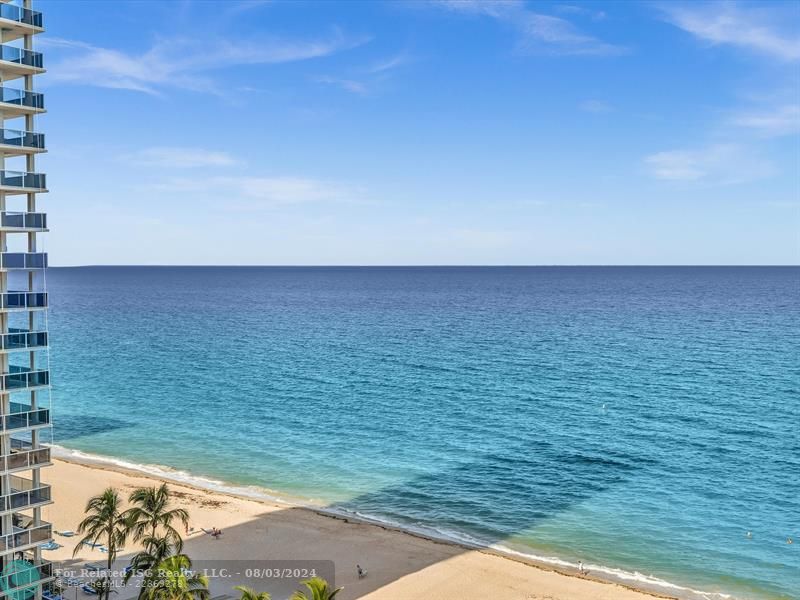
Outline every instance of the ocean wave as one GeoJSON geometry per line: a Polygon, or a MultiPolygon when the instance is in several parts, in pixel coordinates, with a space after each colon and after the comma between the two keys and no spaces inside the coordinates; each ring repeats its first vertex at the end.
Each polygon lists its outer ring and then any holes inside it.
{"type": "MultiPolygon", "coordinates": [[[[301,506],[329,516],[359,521],[406,532],[426,538],[453,543],[476,549],[489,549],[509,557],[567,571],[578,571],[579,564],[556,557],[537,554],[531,551],[522,551],[500,544],[478,538],[464,532],[418,523],[407,523],[370,513],[365,513],[332,505],[315,504],[311,499],[291,497],[260,486],[239,486],[219,480],[197,475],[164,465],[136,463],[109,456],[92,454],[56,445],[50,445],[54,457],[89,466],[111,466],[122,470],[141,473],[172,482],[210,491],[290,506],[301,506]]],[[[583,567],[601,579],[634,587],[643,590],[672,595],[689,600],[733,600],[733,596],[719,592],[706,592],[683,586],[646,574],[585,562],[583,567]]]]}
{"type": "MultiPolygon", "coordinates": [[[[349,518],[354,518],[377,525],[391,527],[428,538],[449,542],[477,549],[490,549],[512,558],[517,558],[530,562],[567,571],[578,571],[579,564],[556,557],[517,550],[504,545],[480,539],[460,531],[420,524],[410,524],[373,514],[333,507],[328,507],[325,512],[349,518]]],[[[706,592],[677,584],[635,571],[629,571],[592,563],[584,563],[583,567],[601,579],[630,586],[639,589],[663,594],[668,593],[687,600],[734,600],[733,596],[719,592],[706,592]]]]}
{"type": "Polygon", "coordinates": [[[50,445],[53,457],[90,466],[112,466],[127,471],[143,473],[157,478],[198,488],[237,496],[289,505],[298,505],[298,500],[304,505],[314,507],[313,502],[280,495],[260,486],[238,486],[219,480],[192,474],[188,472],[163,465],[142,463],[136,463],[104,455],[91,454],[57,445],[50,445]]]}
{"type": "MultiPolygon", "coordinates": [[[[593,575],[602,574],[601,579],[632,586],[638,589],[662,593],[676,594],[680,597],[689,600],[734,600],[734,596],[720,592],[707,592],[672,583],[662,579],[635,571],[628,571],[591,563],[584,563],[583,566],[593,575]]],[[[566,568],[578,568],[577,564],[554,557],[549,557],[522,552],[499,544],[492,544],[488,546],[503,553],[538,562],[543,562],[554,566],[566,568]]]]}

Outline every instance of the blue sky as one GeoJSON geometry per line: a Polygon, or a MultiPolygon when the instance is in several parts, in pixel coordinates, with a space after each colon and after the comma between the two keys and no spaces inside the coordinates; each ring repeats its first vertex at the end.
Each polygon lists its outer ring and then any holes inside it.
{"type": "Polygon", "coordinates": [[[37,39],[49,72],[37,80],[49,111],[36,126],[47,135],[49,153],[39,160],[51,190],[45,202],[52,230],[46,243],[53,265],[102,264],[798,264],[800,257],[800,9],[796,3],[472,2],[309,3],[253,2],[93,2],[40,0],[47,32],[37,39]]]}

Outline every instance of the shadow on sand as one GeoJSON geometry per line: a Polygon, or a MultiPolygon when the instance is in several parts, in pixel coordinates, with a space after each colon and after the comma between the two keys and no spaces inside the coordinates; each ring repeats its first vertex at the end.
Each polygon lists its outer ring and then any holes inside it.
{"type": "MultiPolygon", "coordinates": [[[[408,526],[424,528],[443,527],[472,534],[486,544],[500,542],[632,476],[636,461],[620,457],[598,456],[584,450],[564,454],[544,443],[530,451],[512,456],[492,454],[360,496],[331,509],[370,514],[380,514],[408,526]]],[[[359,598],[403,577],[469,551],[469,546],[424,543],[419,536],[389,529],[377,544],[373,526],[347,516],[329,516],[301,508],[287,508],[264,513],[245,523],[226,529],[220,540],[199,532],[186,540],[186,550],[198,569],[209,569],[215,574],[226,568],[230,577],[211,577],[212,595],[239,596],[232,586],[242,584],[270,592],[274,600],[288,597],[303,577],[260,577],[257,569],[301,569],[314,567],[346,589],[337,597],[345,600],[359,598]],[[356,562],[368,568],[369,575],[361,580],[356,574],[356,562]],[[332,519],[357,522],[345,532],[332,519]],[[235,555],[245,560],[223,560],[226,555],[235,555]],[[320,532],[310,544],[308,531],[320,532]]],[[[117,597],[126,600],[139,593],[131,588],[121,588],[117,597]]],[[[80,568],[86,560],[71,560],[61,564],[67,568],[80,568]]],[[[119,557],[115,568],[127,566],[130,554],[119,557]]],[[[98,554],[93,563],[105,561],[105,555],[98,554]]],[[[65,594],[65,600],[72,600],[75,589],[65,594]]],[[[78,600],[88,598],[81,592],[77,593],[78,600]]],[[[529,598],[538,598],[533,589],[529,598]]]]}

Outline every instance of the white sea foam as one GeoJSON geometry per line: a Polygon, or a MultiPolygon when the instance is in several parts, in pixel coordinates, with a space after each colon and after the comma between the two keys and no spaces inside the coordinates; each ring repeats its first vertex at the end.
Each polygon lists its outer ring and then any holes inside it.
{"type": "MultiPolygon", "coordinates": [[[[425,537],[454,543],[478,549],[489,548],[502,554],[532,562],[569,571],[578,571],[579,564],[556,557],[520,551],[507,546],[480,539],[459,531],[419,524],[408,524],[376,515],[336,508],[329,508],[324,511],[339,515],[358,518],[359,520],[403,530],[425,537]]],[[[635,571],[628,571],[591,563],[584,563],[584,568],[588,570],[592,576],[646,590],[672,595],[689,600],[733,600],[733,596],[719,592],[706,592],[672,583],[665,580],[635,571]]]]}
{"type": "MultiPolygon", "coordinates": [[[[113,466],[123,470],[139,472],[158,478],[199,488],[239,496],[290,505],[296,505],[298,500],[273,494],[270,490],[256,486],[235,486],[222,481],[192,474],[186,471],[174,469],[164,465],[135,463],[112,457],[87,453],[55,445],[50,445],[54,457],[82,464],[101,466],[113,466]]],[[[309,507],[314,503],[308,502],[309,507]]]]}
{"type": "MultiPolygon", "coordinates": [[[[682,598],[702,600],[732,600],[733,596],[719,592],[706,592],[672,583],[662,579],[635,571],[632,572],[590,563],[584,563],[583,566],[594,576],[599,576],[603,579],[625,584],[641,589],[676,595],[682,598]]],[[[577,569],[579,565],[554,557],[547,557],[523,552],[509,548],[500,544],[491,544],[490,547],[506,554],[569,569],[577,569]]]]}
{"type": "MultiPolygon", "coordinates": [[[[499,544],[477,538],[463,532],[421,524],[407,523],[372,514],[364,513],[335,506],[316,504],[312,500],[281,495],[269,489],[257,486],[237,486],[218,480],[192,474],[188,472],[161,465],[135,463],[117,458],[87,453],[52,444],[52,453],[54,457],[82,464],[100,466],[111,466],[128,471],[140,472],[161,479],[212,491],[291,506],[303,506],[335,517],[352,519],[400,530],[424,537],[458,544],[478,549],[488,548],[505,555],[569,571],[578,571],[578,564],[557,557],[525,552],[499,544]]],[[[718,592],[705,592],[669,582],[665,580],[635,571],[630,571],[584,562],[584,567],[595,577],[632,586],[641,589],[674,595],[689,600],[732,600],[733,596],[718,592]]]]}

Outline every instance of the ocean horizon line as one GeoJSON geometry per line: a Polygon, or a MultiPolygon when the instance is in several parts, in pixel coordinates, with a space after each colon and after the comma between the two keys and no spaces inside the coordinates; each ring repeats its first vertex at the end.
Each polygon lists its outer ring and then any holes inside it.
{"type": "Polygon", "coordinates": [[[800,264],[395,264],[281,264],[86,264],[84,265],[49,265],[52,269],[102,268],[244,268],[299,269],[435,269],[439,268],[456,269],[539,269],[562,268],[608,268],[612,269],[623,268],[695,268],[699,269],[712,268],[782,268],[795,269],[800,268],[800,264]]]}

